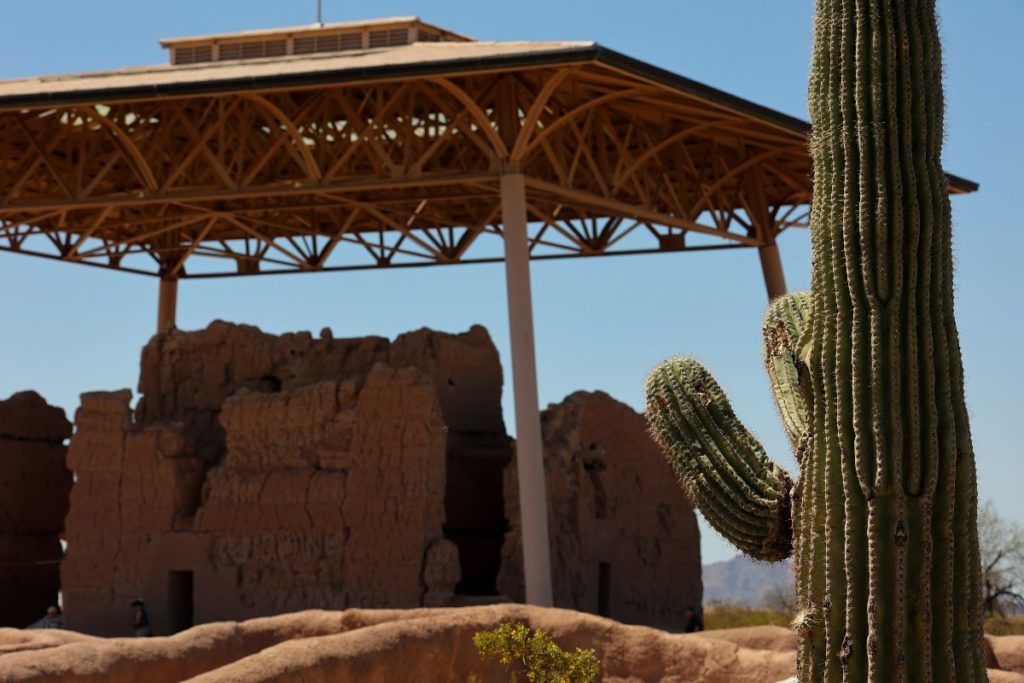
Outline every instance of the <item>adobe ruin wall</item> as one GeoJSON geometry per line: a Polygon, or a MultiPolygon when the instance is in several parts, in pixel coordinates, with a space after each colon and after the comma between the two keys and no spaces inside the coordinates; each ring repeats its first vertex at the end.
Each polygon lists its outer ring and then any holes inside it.
{"type": "MultiPolygon", "coordinates": [[[[396,338],[334,339],[329,332],[270,335],[253,327],[217,322],[198,332],[169,331],[153,338],[143,351],[137,406],[129,391],[83,394],[68,459],[77,476],[67,522],[68,551],[62,571],[67,618],[73,628],[104,635],[125,635],[129,626],[131,600],[145,598],[157,633],[174,632],[193,623],[260,616],[310,608],[437,606],[522,597],[512,448],[501,413],[502,373],[497,351],[482,326],[457,335],[420,330],[396,338]]],[[[545,428],[547,469],[552,481],[575,477],[574,484],[551,483],[553,544],[572,540],[580,549],[555,553],[557,604],[592,611],[608,607],[611,616],[643,623],[668,623],[680,600],[700,596],[699,549],[693,512],[676,490],[658,489],[664,466],[638,414],[603,396],[566,430],[545,428]],[[567,438],[599,443],[611,477],[634,477],[628,493],[608,482],[607,507],[616,512],[613,523],[593,524],[593,481],[563,443],[567,438]],[[601,562],[613,564],[611,603],[598,602],[601,562]],[[645,508],[635,486],[653,491],[645,508]],[[619,435],[596,423],[615,419],[619,435]],[[623,581],[658,585],[618,588],[623,581]],[[623,544],[616,555],[607,546],[623,544]]]]}
{"type": "MultiPolygon", "coordinates": [[[[576,392],[557,404],[550,405],[541,414],[555,606],[609,616],[619,621],[675,629],[683,627],[685,607],[701,605],[702,593],[699,531],[692,507],[681,492],[674,472],[648,433],[644,416],[602,392],[576,392]]],[[[518,602],[524,600],[517,478],[513,461],[505,472],[504,497],[510,528],[504,544],[501,569],[497,583],[499,590],[518,602]]]]}
{"type": "Polygon", "coordinates": [[[0,626],[24,627],[42,617],[47,607],[56,604],[59,585],[59,563],[63,553],[60,541],[73,476],[65,466],[66,450],[65,442],[72,432],[63,410],[49,405],[35,392],[20,392],[0,402],[0,588],[0,626]]]}

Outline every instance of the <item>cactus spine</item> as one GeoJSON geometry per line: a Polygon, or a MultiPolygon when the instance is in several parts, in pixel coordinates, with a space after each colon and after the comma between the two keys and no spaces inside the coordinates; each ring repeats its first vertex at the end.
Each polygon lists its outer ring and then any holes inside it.
{"type": "Polygon", "coordinates": [[[817,0],[812,74],[809,91],[815,176],[812,216],[812,295],[792,295],[774,303],[765,322],[765,361],[786,430],[796,450],[801,474],[790,495],[779,495],[774,509],[767,494],[787,479],[736,420],[717,384],[694,360],[674,359],[654,370],[647,382],[648,419],[694,500],[715,528],[741,549],[750,553],[753,530],[784,531],[791,504],[799,633],[798,673],[800,681],[986,681],[981,642],[980,570],[976,522],[977,497],[974,458],[964,397],[962,364],[953,312],[951,222],[946,180],[940,164],[943,112],[941,59],[934,0],[817,0]],[[706,393],[704,413],[692,404],[706,393]]]}

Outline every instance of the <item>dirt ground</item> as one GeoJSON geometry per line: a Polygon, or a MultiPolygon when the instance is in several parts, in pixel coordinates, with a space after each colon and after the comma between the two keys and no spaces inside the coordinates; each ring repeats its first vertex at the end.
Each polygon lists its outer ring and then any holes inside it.
{"type": "MultiPolygon", "coordinates": [[[[481,660],[472,643],[472,634],[513,618],[549,632],[563,648],[590,647],[598,651],[604,681],[662,681],[718,683],[772,683],[791,677],[795,671],[794,634],[784,627],[762,626],[679,635],[641,626],[632,626],[576,611],[508,604],[457,608],[382,610],[307,611],[246,621],[205,624],[172,636],[144,639],[98,638],[67,631],[27,631],[0,628],[0,682],[50,681],[123,683],[142,680],[153,683],[177,681],[213,682],[328,681],[464,681],[473,673],[482,681],[507,681],[507,674],[481,660]]],[[[992,683],[1024,683],[1024,636],[990,637],[993,653],[1003,671],[989,671],[992,683]]]]}

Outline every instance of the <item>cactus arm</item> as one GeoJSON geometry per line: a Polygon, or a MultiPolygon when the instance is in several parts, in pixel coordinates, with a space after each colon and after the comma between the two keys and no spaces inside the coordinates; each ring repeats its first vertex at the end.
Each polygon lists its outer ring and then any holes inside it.
{"type": "Polygon", "coordinates": [[[795,292],[776,299],[770,305],[763,324],[763,358],[774,396],[786,432],[794,451],[799,450],[800,443],[808,429],[808,411],[806,403],[808,377],[806,371],[801,372],[803,365],[798,356],[801,338],[806,328],[811,306],[811,296],[809,292],[795,292]]]}
{"type": "Polygon", "coordinates": [[[758,560],[777,561],[789,556],[792,549],[791,496],[792,482],[787,472],[770,460],[761,445],[736,417],[723,391],[709,372],[697,360],[682,357],[663,362],[649,376],[646,385],[647,416],[653,435],[665,450],[685,489],[712,527],[741,551],[758,560]]]}

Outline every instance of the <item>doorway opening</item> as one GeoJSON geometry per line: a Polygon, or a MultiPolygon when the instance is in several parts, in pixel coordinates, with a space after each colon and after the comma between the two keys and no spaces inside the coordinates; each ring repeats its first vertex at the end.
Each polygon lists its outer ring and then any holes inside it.
{"type": "Polygon", "coordinates": [[[610,574],[611,570],[610,563],[602,562],[598,566],[598,597],[597,612],[599,616],[610,617],[610,574]]]}
{"type": "Polygon", "coordinates": [[[186,571],[170,571],[168,579],[168,626],[171,633],[175,633],[191,628],[194,624],[194,574],[192,570],[186,571]]]}
{"type": "Polygon", "coordinates": [[[507,437],[489,434],[449,433],[445,503],[446,518],[443,535],[458,547],[461,578],[455,589],[456,596],[497,596],[496,581],[501,562],[501,551],[508,525],[505,517],[503,487],[503,471],[512,458],[511,445],[507,437]]]}

